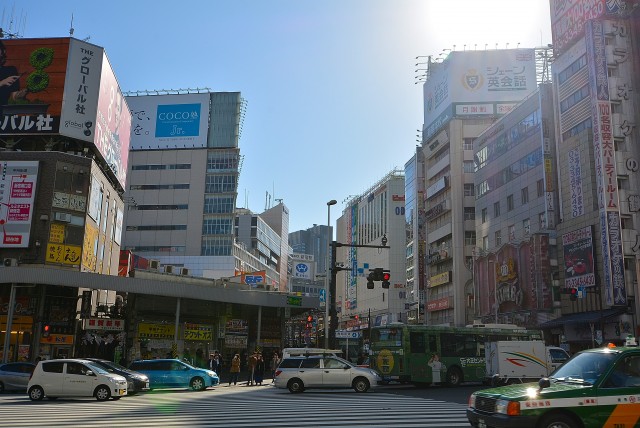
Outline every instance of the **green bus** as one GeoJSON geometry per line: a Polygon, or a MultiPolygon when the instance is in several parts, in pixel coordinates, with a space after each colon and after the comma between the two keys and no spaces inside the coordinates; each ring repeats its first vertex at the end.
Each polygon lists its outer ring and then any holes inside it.
{"type": "Polygon", "coordinates": [[[402,323],[393,323],[385,326],[373,327],[371,331],[371,351],[370,366],[381,374],[385,381],[395,381],[423,386],[441,383],[456,386],[464,382],[476,382],[485,380],[485,363],[484,344],[489,341],[508,340],[542,340],[542,333],[538,330],[529,330],[509,324],[476,324],[465,327],[432,326],[420,325],[406,325],[402,323]]]}

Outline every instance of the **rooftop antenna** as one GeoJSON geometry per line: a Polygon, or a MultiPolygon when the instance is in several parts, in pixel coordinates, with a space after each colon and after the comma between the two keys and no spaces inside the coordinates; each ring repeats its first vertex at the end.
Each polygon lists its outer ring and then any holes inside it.
{"type": "Polygon", "coordinates": [[[71,22],[69,31],[69,35],[72,36],[73,36],[74,32],[73,23],[73,19],[74,17],[72,12],[71,18],[71,22]]]}

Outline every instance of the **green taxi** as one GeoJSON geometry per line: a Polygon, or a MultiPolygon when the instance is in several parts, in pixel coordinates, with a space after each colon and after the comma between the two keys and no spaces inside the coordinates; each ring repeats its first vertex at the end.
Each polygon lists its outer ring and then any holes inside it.
{"type": "Polygon", "coordinates": [[[467,417],[471,425],[478,428],[500,427],[571,428],[594,428],[598,427],[625,428],[640,427],[640,349],[635,344],[635,340],[627,341],[627,345],[633,346],[616,347],[612,345],[602,348],[587,350],[576,354],[547,378],[541,379],[538,383],[518,384],[477,391],[470,396],[467,411],[467,417]]]}

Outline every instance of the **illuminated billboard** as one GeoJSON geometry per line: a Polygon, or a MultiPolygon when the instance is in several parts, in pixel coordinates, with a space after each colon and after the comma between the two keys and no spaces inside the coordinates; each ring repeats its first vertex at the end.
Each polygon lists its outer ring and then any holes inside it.
{"type": "Polygon", "coordinates": [[[34,203],[38,173],[38,161],[0,161],[0,248],[25,248],[29,246],[30,231],[34,208],[34,203]]]}
{"type": "Polygon", "coordinates": [[[0,63],[0,80],[10,79],[11,84],[0,87],[0,136],[58,134],[95,144],[98,153],[114,172],[123,188],[125,183],[131,121],[130,113],[103,48],[71,38],[47,38],[43,39],[15,39],[3,40],[0,51],[4,56],[4,63],[0,63]]]}
{"type": "Polygon", "coordinates": [[[467,117],[474,116],[500,115],[508,113],[516,104],[534,91],[537,87],[534,49],[512,49],[508,50],[451,52],[444,62],[435,66],[431,75],[424,85],[424,129],[423,134],[425,140],[434,135],[442,125],[455,116],[467,117]]]}
{"type": "Polygon", "coordinates": [[[207,143],[210,95],[206,94],[185,94],[138,96],[126,97],[132,114],[131,150],[150,150],[184,148],[207,148],[207,143]]]}

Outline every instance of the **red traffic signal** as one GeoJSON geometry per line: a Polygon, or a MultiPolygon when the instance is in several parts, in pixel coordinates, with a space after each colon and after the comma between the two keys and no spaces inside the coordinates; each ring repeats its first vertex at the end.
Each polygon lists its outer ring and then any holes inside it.
{"type": "Polygon", "coordinates": [[[46,324],[43,327],[43,337],[49,337],[49,336],[51,329],[50,325],[46,324]]]}
{"type": "Polygon", "coordinates": [[[313,322],[313,317],[312,315],[308,315],[307,320],[308,324],[309,323],[313,322]]]}
{"type": "Polygon", "coordinates": [[[390,272],[388,271],[384,271],[382,277],[382,288],[388,289],[390,285],[390,281],[389,283],[390,277],[390,272]]]}
{"type": "Polygon", "coordinates": [[[578,289],[576,288],[571,288],[570,291],[570,300],[572,301],[576,301],[578,297],[578,289]]]}

